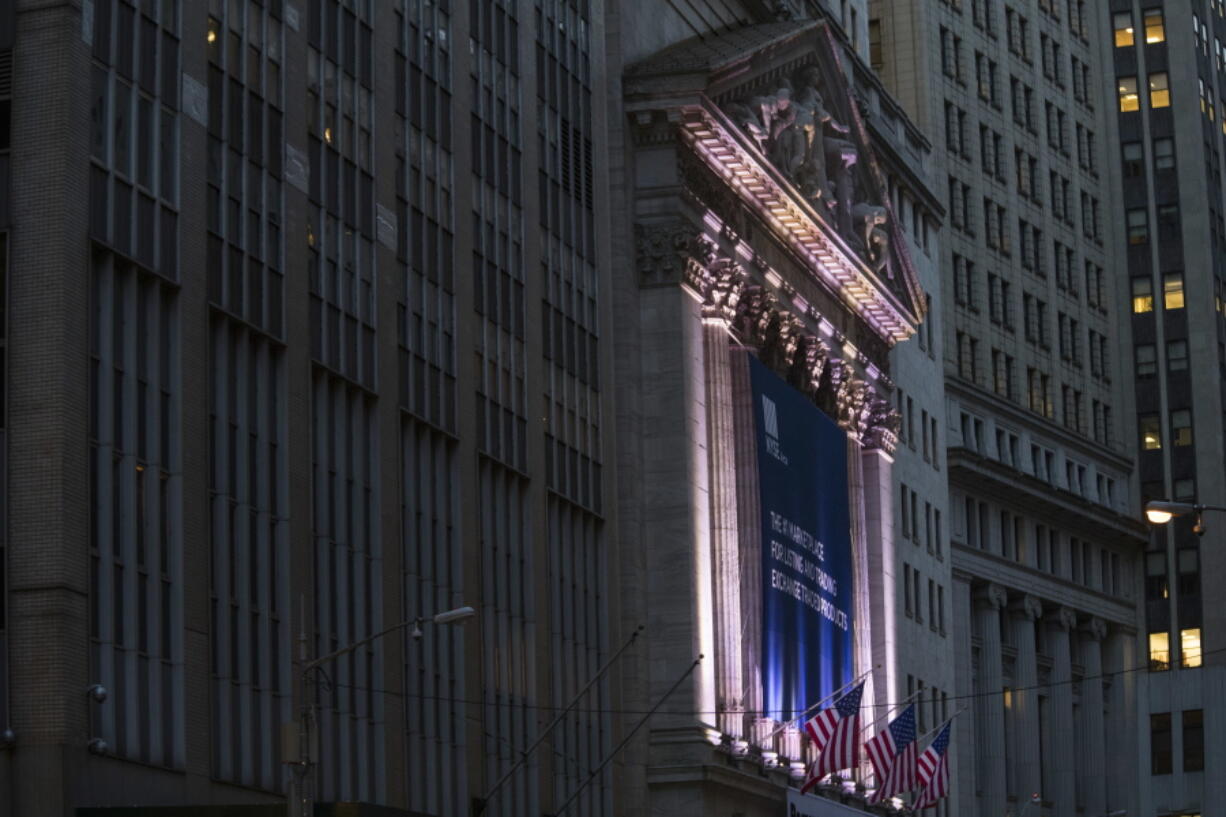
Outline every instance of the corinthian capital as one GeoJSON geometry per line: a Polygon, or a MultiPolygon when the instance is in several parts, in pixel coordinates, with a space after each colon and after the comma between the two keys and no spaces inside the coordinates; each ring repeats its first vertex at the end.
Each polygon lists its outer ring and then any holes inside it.
{"type": "Polygon", "coordinates": [[[892,455],[897,445],[899,432],[901,425],[901,417],[891,402],[876,395],[870,396],[868,418],[864,439],[865,447],[871,449],[880,449],[892,455]]]}
{"type": "Polygon", "coordinates": [[[739,302],[747,284],[747,277],[743,268],[735,262],[725,258],[717,258],[707,270],[706,285],[703,293],[703,315],[707,318],[721,319],[730,323],[735,319],[739,302]]]}
{"type": "Polygon", "coordinates": [[[680,283],[684,282],[692,287],[700,287],[706,269],[714,258],[715,246],[702,232],[700,228],[686,221],[677,220],[663,223],[635,225],[636,257],[641,283],[646,286],[680,283]]]}

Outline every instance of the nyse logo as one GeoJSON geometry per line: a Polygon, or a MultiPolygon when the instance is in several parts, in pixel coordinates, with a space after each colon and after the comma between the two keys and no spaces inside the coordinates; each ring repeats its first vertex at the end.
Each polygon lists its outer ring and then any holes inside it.
{"type": "Polygon", "coordinates": [[[766,437],[765,446],[769,454],[783,464],[788,466],[789,460],[782,450],[779,439],[778,418],[776,404],[763,394],[762,401],[764,424],[766,437]]]}

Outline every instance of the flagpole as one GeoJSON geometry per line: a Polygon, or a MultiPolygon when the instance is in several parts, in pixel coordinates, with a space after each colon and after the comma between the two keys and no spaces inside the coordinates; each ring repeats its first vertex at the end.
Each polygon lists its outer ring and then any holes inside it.
{"type": "Polygon", "coordinates": [[[959,715],[967,711],[971,707],[967,706],[964,706],[960,708],[952,715],[938,726],[917,738],[917,742],[929,737],[937,733],[947,725],[951,723],[959,715]]]}
{"type": "Polygon", "coordinates": [[[809,713],[834,699],[848,689],[865,679],[873,670],[866,670],[851,681],[839,688],[826,697],[820,700],[806,709],[798,718],[788,720],[784,722],[766,738],[767,741],[771,740],[783,731],[794,722],[802,724],[809,713]]]}

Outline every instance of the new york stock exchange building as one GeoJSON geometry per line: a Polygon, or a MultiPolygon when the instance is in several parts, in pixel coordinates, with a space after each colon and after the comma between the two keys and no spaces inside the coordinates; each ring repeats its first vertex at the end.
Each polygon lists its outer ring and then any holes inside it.
{"type": "Polygon", "coordinates": [[[676,43],[628,66],[624,78],[626,177],[636,275],[619,282],[618,379],[638,387],[619,392],[621,586],[643,588],[620,599],[624,625],[646,624],[647,647],[628,661],[622,706],[644,712],[662,700],[661,709],[625,755],[620,777],[628,814],[846,814],[892,806],[869,804],[876,783],[865,759],[801,797],[798,787],[816,750],[801,729],[804,713],[862,681],[864,737],[883,726],[901,687],[894,654],[891,471],[899,424],[888,352],[920,330],[925,307],[917,270],[890,196],[901,178],[916,198],[932,197],[916,168],[928,147],[838,34],[821,22],[787,20],[676,43]]]}

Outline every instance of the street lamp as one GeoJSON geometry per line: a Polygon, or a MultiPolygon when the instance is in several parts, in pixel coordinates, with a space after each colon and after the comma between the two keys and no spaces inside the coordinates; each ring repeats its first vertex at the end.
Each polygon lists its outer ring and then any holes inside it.
{"type": "MultiPolygon", "coordinates": [[[[298,751],[299,757],[297,761],[290,761],[295,767],[294,771],[298,779],[299,796],[287,798],[288,817],[295,817],[294,801],[298,800],[300,817],[313,817],[313,792],[309,779],[314,761],[310,754],[310,735],[314,717],[314,703],[308,696],[308,678],[311,672],[321,669],[322,665],[399,630],[412,627],[411,637],[419,640],[422,636],[421,624],[428,623],[443,625],[475,616],[476,612],[470,605],[440,612],[430,617],[419,617],[400,622],[330,653],[304,663],[299,672],[300,698],[301,703],[299,724],[298,751]]],[[[300,640],[305,658],[305,615],[303,629],[300,634],[300,640]]]]}
{"type": "Polygon", "coordinates": [[[1146,503],[1145,509],[1146,517],[1152,524],[1161,525],[1169,523],[1173,517],[1195,513],[1196,520],[1192,531],[1198,535],[1203,535],[1205,529],[1202,519],[1202,513],[1207,510],[1226,511],[1226,507],[1218,506],[1158,500],[1154,500],[1146,503]]]}

